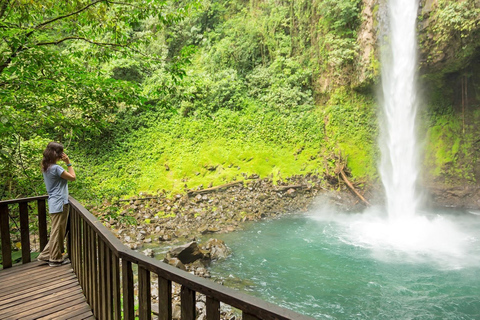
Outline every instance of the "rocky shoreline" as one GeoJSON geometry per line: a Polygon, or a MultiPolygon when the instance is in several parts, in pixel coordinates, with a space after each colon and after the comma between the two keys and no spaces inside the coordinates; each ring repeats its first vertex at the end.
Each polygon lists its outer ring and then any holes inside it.
{"type": "Polygon", "coordinates": [[[325,180],[314,175],[292,177],[284,181],[280,181],[275,184],[269,179],[259,179],[255,178],[210,189],[191,190],[187,193],[172,196],[143,194],[140,198],[123,200],[112,203],[106,202],[99,206],[88,207],[88,209],[113,231],[120,240],[132,249],[141,249],[145,244],[172,245],[187,243],[207,234],[231,232],[241,228],[243,222],[277,217],[286,214],[305,212],[315,205],[318,197],[322,195],[322,202],[327,202],[346,211],[361,209],[364,205],[344,185],[340,191],[331,191],[325,187],[325,180]]]}
{"type": "MultiPolygon", "coordinates": [[[[230,252],[227,244],[215,238],[215,234],[231,232],[243,228],[245,222],[276,218],[288,214],[300,214],[322,204],[327,204],[345,212],[361,212],[365,207],[359,198],[344,184],[334,177],[319,177],[315,175],[295,176],[275,184],[269,179],[260,179],[255,174],[245,180],[207,189],[200,188],[168,197],[165,193],[156,195],[142,194],[139,198],[119,200],[113,203],[105,202],[101,205],[87,208],[93,213],[127,246],[198,276],[210,278],[208,266],[211,261],[227,258],[230,252]],[[213,238],[201,244],[199,238],[205,239],[213,238]]],[[[477,203],[478,190],[463,189],[455,192],[443,191],[430,187],[429,196],[437,206],[445,206],[450,203],[459,208],[468,208],[477,203]]],[[[180,287],[173,285],[173,319],[180,319],[180,287]]],[[[205,297],[197,295],[197,319],[205,319],[205,297]]],[[[222,306],[221,319],[233,320],[238,318],[238,313],[227,306],[222,306]]],[[[152,281],[152,302],[156,300],[158,295],[157,280],[152,281]]],[[[370,201],[377,202],[369,192],[365,192],[370,201]]],[[[221,283],[221,278],[213,280],[221,283]]]]}
{"type": "MultiPolygon", "coordinates": [[[[328,203],[345,211],[360,210],[363,206],[359,199],[344,186],[338,185],[338,180],[330,180],[313,175],[295,176],[275,184],[269,179],[260,179],[253,174],[247,180],[207,189],[201,188],[172,196],[163,194],[155,195],[142,194],[139,198],[120,200],[112,203],[106,202],[99,206],[87,207],[96,216],[127,246],[194,274],[201,277],[210,278],[208,265],[212,260],[226,259],[230,252],[227,245],[220,240],[214,239],[216,233],[232,232],[242,228],[245,222],[276,218],[283,215],[306,212],[320,203],[328,203]],[[199,245],[199,238],[213,238],[199,245]],[[334,185],[340,191],[330,191],[334,185]]],[[[173,286],[173,319],[180,317],[179,287],[173,286]]],[[[239,317],[235,310],[225,305],[221,311],[222,319],[233,320],[239,317]]],[[[205,315],[205,298],[197,295],[197,319],[203,319],[205,315]]],[[[152,281],[152,302],[156,300],[158,294],[157,281],[152,281]]],[[[220,278],[213,281],[221,282],[220,278]]]]}

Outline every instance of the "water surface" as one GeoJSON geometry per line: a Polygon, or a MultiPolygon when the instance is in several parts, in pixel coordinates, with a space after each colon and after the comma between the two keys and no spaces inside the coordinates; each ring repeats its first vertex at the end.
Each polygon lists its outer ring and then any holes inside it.
{"type": "Polygon", "coordinates": [[[215,236],[224,240],[233,250],[233,255],[227,261],[214,263],[211,270],[213,276],[225,278],[225,285],[235,287],[266,300],[318,319],[480,319],[480,216],[467,212],[424,213],[410,221],[393,222],[374,209],[362,214],[343,214],[324,208],[306,215],[294,215],[248,225],[244,231],[215,236]]]}

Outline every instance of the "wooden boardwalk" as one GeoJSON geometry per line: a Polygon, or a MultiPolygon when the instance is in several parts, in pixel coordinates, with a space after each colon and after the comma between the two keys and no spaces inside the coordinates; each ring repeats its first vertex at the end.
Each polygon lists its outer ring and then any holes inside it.
{"type": "Polygon", "coordinates": [[[30,263],[16,266],[4,270],[0,270],[0,319],[4,320],[12,319],[95,319],[82,291],[76,276],[70,264],[58,267],[49,267],[47,263],[35,261],[30,263]]]}

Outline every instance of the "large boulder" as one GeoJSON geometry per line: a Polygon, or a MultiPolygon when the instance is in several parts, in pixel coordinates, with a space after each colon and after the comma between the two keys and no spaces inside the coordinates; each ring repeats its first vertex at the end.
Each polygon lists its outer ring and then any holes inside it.
{"type": "Polygon", "coordinates": [[[231,250],[226,245],[224,241],[217,239],[210,239],[203,245],[202,249],[210,253],[210,260],[216,260],[225,259],[231,254],[231,250]]]}
{"type": "Polygon", "coordinates": [[[175,247],[171,249],[171,250],[167,252],[167,259],[177,258],[184,264],[188,264],[200,259],[205,259],[205,254],[200,249],[195,241],[183,245],[175,247]]]}

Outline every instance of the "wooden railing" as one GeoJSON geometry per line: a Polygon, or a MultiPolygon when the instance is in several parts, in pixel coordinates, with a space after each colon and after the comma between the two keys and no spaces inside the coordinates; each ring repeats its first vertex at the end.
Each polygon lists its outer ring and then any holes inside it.
{"type": "MultiPolygon", "coordinates": [[[[154,273],[158,278],[158,320],[172,320],[172,283],[180,285],[181,320],[194,320],[196,316],[196,294],[203,294],[206,298],[206,320],[220,320],[220,302],[241,310],[243,320],[273,319],[284,320],[306,320],[311,318],[228,288],[209,280],[195,276],[189,273],[134,251],[124,245],[98,220],[76,200],[70,196],[70,227],[68,249],[73,269],[95,316],[99,319],[134,319],[136,315],[135,306],[136,299],[138,304],[138,316],[140,320],[152,318],[151,280],[154,273]],[[137,272],[137,281],[134,276],[134,268],[137,272]],[[135,287],[138,288],[135,296],[135,287]]],[[[20,203],[20,217],[28,213],[23,203],[38,201],[39,222],[42,221],[40,244],[46,244],[46,222],[43,228],[45,212],[45,197],[25,199],[4,201],[0,202],[0,213],[2,244],[2,252],[4,257],[11,255],[10,248],[10,240],[3,240],[7,235],[5,228],[8,223],[8,204],[20,203]]],[[[22,231],[22,248],[28,248],[26,237],[27,231],[22,231]]],[[[22,229],[28,223],[28,218],[23,217],[22,229]]],[[[23,263],[30,261],[22,251],[23,263]]],[[[3,267],[11,267],[11,258],[10,264],[3,267]]]]}
{"type": "Polygon", "coordinates": [[[33,225],[29,220],[29,204],[36,204],[38,223],[38,229],[40,248],[40,252],[47,245],[47,230],[46,207],[46,202],[47,196],[35,197],[9,200],[5,201],[0,201],[0,231],[2,254],[3,261],[2,264],[4,269],[12,267],[12,246],[10,234],[10,217],[13,210],[9,210],[15,205],[18,204],[20,228],[21,248],[22,257],[21,258],[22,263],[27,263],[31,261],[30,227],[33,225]]]}

